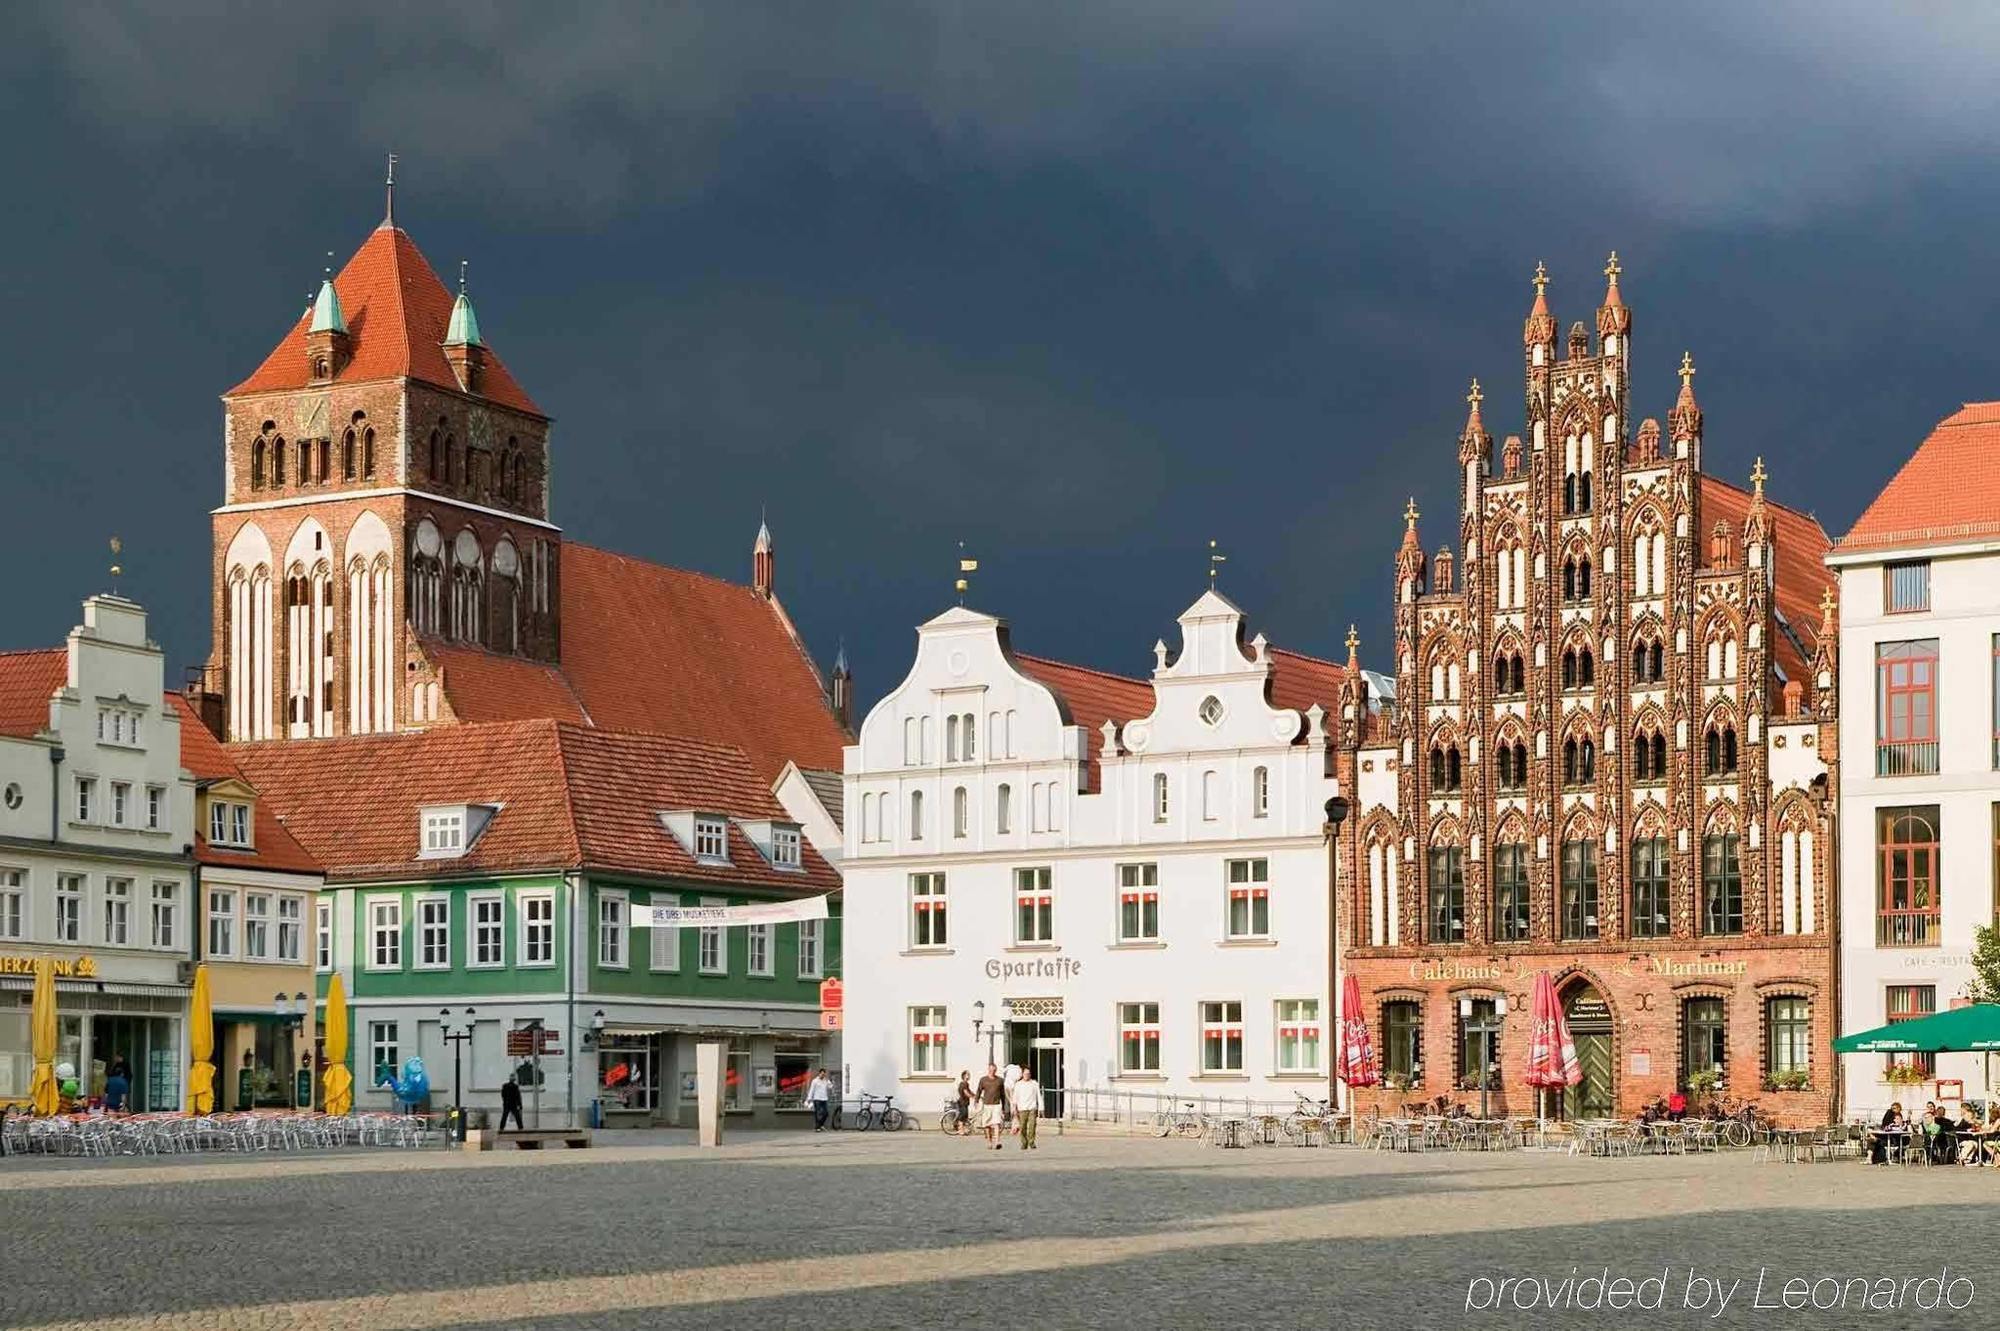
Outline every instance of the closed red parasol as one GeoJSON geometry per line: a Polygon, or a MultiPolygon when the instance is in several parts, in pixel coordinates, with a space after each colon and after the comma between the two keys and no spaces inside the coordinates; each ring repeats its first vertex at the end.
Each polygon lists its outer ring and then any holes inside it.
{"type": "Polygon", "coordinates": [[[1571,1035],[1552,981],[1547,971],[1536,977],[1532,1008],[1533,1021],[1525,1080],[1529,1086],[1540,1088],[1562,1088],[1576,1085],[1582,1080],[1582,1072],[1571,1035]]]}
{"type": "Polygon", "coordinates": [[[1339,1045],[1335,1073],[1341,1081],[1352,1088],[1378,1085],[1380,1077],[1357,978],[1350,973],[1345,979],[1341,993],[1339,1017],[1339,1045]]]}

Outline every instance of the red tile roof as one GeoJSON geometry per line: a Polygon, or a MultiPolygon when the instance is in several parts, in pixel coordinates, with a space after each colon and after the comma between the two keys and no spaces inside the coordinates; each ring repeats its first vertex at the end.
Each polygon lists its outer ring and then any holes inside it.
{"type": "Polygon", "coordinates": [[[289,829],[342,881],[414,879],[588,869],[769,889],[828,891],[839,887],[838,875],[808,844],[803,874],[771,868],[736,825],[730,828],[731,868],[699,864],[659,821],[660,811],[691,808],[729,814],[734,818],[788,820],[759,773],[741,750],[687,739],[611,732],[544,719],[506,723],[461,725],[401,734],[232,746],[230,751],[249,777],[283,803],[289,829]],[[418,810],[427,804],[493,804],[499,809],[461,858],[421,860],[418,810]]]}
{"type": "Polygon", "coordinates": [[[1273,667],[1271,693],[1273,706],[1305,712],[1317,703],[1330,718],[1338,716],[1340,689],[1346,678],[1346,666],[1277,647],[1270,647],[1269,652],[1273,667]]]}
{"type": "Polygon", "coordinates": [[[67,684],[67,648],[0,652],[0,735],[31,738],[48,728],[50,695],[67,684]]]}
{"type": "MultiPolygon", "coordinates": [[[[334,377],[341,383],[406,377],[457,392],[460,386],[441,349],[454,299],[408,235],[399,228],[385,226],[374,229],[333,281],[351,337],[351,357],[334,377]]],[[[309,310],[298,319],[258,369],[230,392],[229,396],[307,387],[309,382],[305,342],[310,316],[309,310]]],[[[541,412],[488,346],[478,395],[500,404],[541,416],[541,412]]]]}
{"type": "Polygon", "coordinates": [[[1943,545],[2000,538],[2000,402],[1969,403],[1939,423],[1836,546],[1836,553],[1943,545]]]}
{"type": "Polygon", "coordinates": [[[805,768],[839,770],[848,736],[827,703],[819,672],[797,640],[780,604],[742,585],[565,541],[561,564],[562,667],[513,660],[468,648],[426,644],[426,649],[445,669],[444,686],[453,711],[462,721],[503,721],[547,717],[613,730],[677,736],[742,749],[768,787],[790,760],[805,768]]]}
{"type": "MultiPolygon", "coordinates": [[[[321,866],[290,834],[270,799],[260,792],[254,803],[253,849],[247,850],[210,846],[204,824],[196,826],[196,858],[200,863],[277,871],[321,873],[321,866]]],[[[202,782],[236,778],[256,789],[240,771],[221,742],[209,731],[183,695],[168,693],[166,702],[180,714],[181,766],[202,782]]]]}
{"type": "MultiPolygon", "coordinates": [[[[1823,562],[1831,542],[1816,518],[1771,501],[1767,494],[1765,502],[1775,544],[1775,603],[1797,640],[1781,630],[1774,635],[1772,658],[1787,678],[1810,685],[1810,654],[1816,646],[1820,617],[1819,600],[1831,578],[1823,562]]],[[[1698,547],[1708,568],[1708,534],[1717,520],[1726,520],[1732,528],[1732,560],[1741,561],[1741,535],[1751,500],[1751,494],[1715,477],[1701,476],[1700,515],[1703,526],[1698,547]]]]}

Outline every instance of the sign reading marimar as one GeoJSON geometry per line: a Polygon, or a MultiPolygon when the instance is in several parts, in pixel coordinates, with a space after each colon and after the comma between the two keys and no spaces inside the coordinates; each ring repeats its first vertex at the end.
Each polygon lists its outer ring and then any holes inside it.
{"type": "Polygon", "coordinates": [[[829,918],[828,897],[821,895],[787,901],[728,906],[636,905],[631,906],[630,927],[735,927],[822,920],[829,918]]]}

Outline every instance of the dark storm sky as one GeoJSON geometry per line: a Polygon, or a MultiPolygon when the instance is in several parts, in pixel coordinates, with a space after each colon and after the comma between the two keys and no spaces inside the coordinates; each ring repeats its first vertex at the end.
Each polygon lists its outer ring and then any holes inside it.
{"type": "Polygon", "coordinates": [[[972,603],[1012,618],[1021,647],[1136,674],[1201,584],[1209,537],[1230,555],[1221,584],[1278,643],[1334,655],[1350,619],[1379,665],[1402,500],[1416,494],[1431,549],[1444,539],[1467,379],[1481,378],[1495,437],[1520,430],[1520,331],[1535,261],[1547,261],[1559,320],[1590,319],[1607,250],[1619,250],[1635,327],[1636,414],[1665,416],[1683,348],[1695,352],[1711,470],[1740,481],[1762,453],[1777,497],[1814,510],[1837,537],[1936,419],[1967,399],[2000,396],[2000,173],[1995,172],[2000,23],[1987,5],[1676,4],[1671,6],[1238,3],[640,5],[636,8],[338,5],[339,18],[182,4],[148,19],[68,3],[1,19],[0,417],[0,646],[57,642],[103,574],[114,531],[176,673],[207,649],[208,509],[219,500],[220,393],[253,369],[302,306],[330,249],[344,261],[380,217],[383,154],[401,155],[398,216],[442,273],[466,257],[484,334],[556,421],[555,518],[578,539],[743,579],[761,505],[778,537],[780,592],[824,664],[843,634],[868,700],[907,667],[915,624],[946,606],[958,539],[983,561],[972,603]]]}

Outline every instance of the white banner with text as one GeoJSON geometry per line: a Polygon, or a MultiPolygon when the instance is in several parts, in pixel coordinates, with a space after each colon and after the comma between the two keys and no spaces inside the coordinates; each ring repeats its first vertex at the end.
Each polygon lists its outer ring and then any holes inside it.
{"type": "Polygon", "coordinates": [[[723,906],[703,905],[631,905],[631,926],[635,928],[658,927],[717,927],[750,926],[826,919],[829,915],[827,896],[822,895],[785,901],[723,906]]]}

